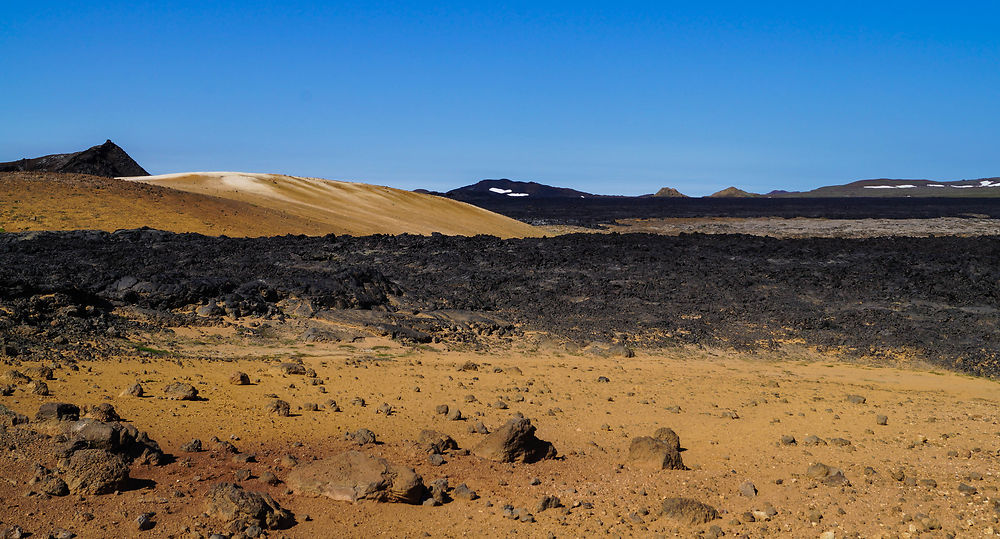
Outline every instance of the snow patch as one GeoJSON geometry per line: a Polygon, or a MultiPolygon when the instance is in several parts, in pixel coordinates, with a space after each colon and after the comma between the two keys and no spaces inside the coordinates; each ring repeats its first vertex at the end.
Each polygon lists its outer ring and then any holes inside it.
{"type": "Polygon", "coordinates": [[[511,192],[507,193],[507,196],[512,197],[524,197],[531,196],[527,193],[514,193],[511,192]]]}
{"type": "Polygon", "coordinates": [[[488,191],[499,194],[507,194],[512,193],[512,189],[505,189],[493,187],[492,187],[488,189],[490,190],[488,191]]]}

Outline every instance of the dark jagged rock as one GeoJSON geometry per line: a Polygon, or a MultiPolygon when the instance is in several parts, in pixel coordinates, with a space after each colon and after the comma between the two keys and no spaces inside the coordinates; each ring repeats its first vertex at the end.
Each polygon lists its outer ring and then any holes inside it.
{"type": "MultiPolygon", "coordinates": [[[[579,343],[601,341],[617,335],[624,346],[721,345],[743,350],[769,349],[791,339],[879,361],[901,347],[915,350],[937,365],[982,375],[1000,374],[1000,312],[987,300],[996,294],[990,285],[1000,279],[1000,237],[961,238],[781,239],[732,235],[567,235],[543,239],[503,240],[489,237],[397,236],[233,239],[171,234],[150,229],[111,233],[87,232],[0,234],[0,305],[13,313],[0,319],[0,333],[18,325],[37,329],[39,334],[53,326],[85,343],[129,325],[114,313],[116,305],[163,313],[215,302],[240,315],[284,316],[277,304],[290,297],[308,299],[317,310],[315,317],[380,334],[390,325],[421,332],[414,337],[470,343],[486,338],[511,340],[523,329],[543,331],[579,343]],[[461,313],[482,313],[483,321],[461,313]]],[[[68,346],[16,336],[4,337],[23,354],[68,346]]]]}
{"type": "Polygon", "coordinates": [[[48,402],[41,405],[35,417],[35,421],[56,420],[68,420],[75,421],[79,419],[80,411],[79,407],[73,404],[53,402],[48,402]]]}
{"type": "Polygon", "coordinates": [[[64,154],[56,154],[10,162],[0,163],[0,172],[33,171],[88,174],[96,176],[109,177],[146,176],[150,175],[121,148],[108,139],[105,143],[79,152],[64,154]]]}

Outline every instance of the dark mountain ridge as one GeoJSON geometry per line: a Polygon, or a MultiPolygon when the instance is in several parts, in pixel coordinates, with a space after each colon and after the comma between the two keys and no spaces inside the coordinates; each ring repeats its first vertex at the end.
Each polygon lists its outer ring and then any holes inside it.
{"type": "Polygon", "coordinates": [[[0,172],[53,172],[86,174],[105,177],[148,176],[148,172],[144,169],[121,148],[108,139],[105,143],[79,152],[62,154],[55,154],[34,158],[26,158],[15,161],[0,163],[0,172]]]}

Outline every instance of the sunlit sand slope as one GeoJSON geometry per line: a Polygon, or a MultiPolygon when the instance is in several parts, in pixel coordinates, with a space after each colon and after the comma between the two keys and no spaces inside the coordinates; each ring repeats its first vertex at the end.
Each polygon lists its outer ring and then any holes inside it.
{"type": "Polygon", "coordinates": [[[451,235],[466,235],[487,234],[503,237],[541,236],[541,231],[529,225],[470,205],[444,198],[375,185],[279,175],[230,172],[196,172],[131,178],[125,180],[243,202],[327,226],[330,233],[359,235],[412,233],[425,235],[435,232],[451,235]]]}

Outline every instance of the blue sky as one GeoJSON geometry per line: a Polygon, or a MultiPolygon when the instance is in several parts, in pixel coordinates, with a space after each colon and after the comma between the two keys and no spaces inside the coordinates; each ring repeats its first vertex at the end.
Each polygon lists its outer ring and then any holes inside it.
{"type": "Polygon", "coordinates": [[[580,2],[251,2],[2,2],[0,10],[0,161],[81,149],[112,138],[152,173],[204,170],[276,172],[444,190],[488,178],[531,180],[599,193],[642,194],[667,185],[698,196],[732,185],[749,190],[800,189],[870,177],[953,179],[1000,176],[1000,9],[996,3],[850,2],[580,2]]]}

